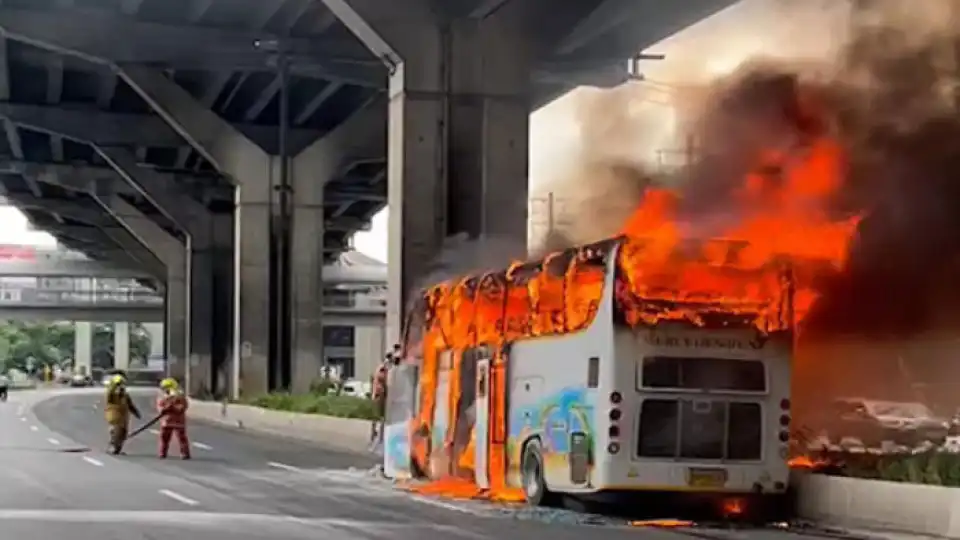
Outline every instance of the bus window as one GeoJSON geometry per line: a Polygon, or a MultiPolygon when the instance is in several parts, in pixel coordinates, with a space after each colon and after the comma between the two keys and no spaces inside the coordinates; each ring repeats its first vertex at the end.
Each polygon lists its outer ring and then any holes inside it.
{"type": "Polygon", "coordinates": [[[584,329],[590,324],[595,316],[603,294],[603,287],[606,274],[605,258],[597,254],[589,254],[590,256],[579,255],[572,261],[567,274],[567,285],[565,293],[565,312],[568,331],[575,331],[584,329]]]}
{"type": "Polygon", "coordinates": [[[656,356],[643,358],[638,388],[653,389],[675,389],[713,391],[748,392],[764,393],[767,389],[765,364],[759,360],[724,359],[718,358],[688,358],[656,356]]]}
{"type": "Polygon", "coordinates": [[[710,460],[756,461],[762,458],[763,428],[762,407],[759,403],[669,398],[643,399],[641,406],[636,452],[639,457],[652,458],[680,458],[710,460]]]}
{"type": "Polygon", "coordinates": [[[563,252],[551,254],[544,261],[538,273],[528,283],[531,307],[535,321],[531,329],[531,336],[542,336],[563,333],[566,327],[565,316],[565,301],[564,297],[566,273],[569,267],[573,252],[569,250],[563,252]]]}
{"type": "Polygon", "coordinates": [[[455,345],[471,342],[475,321],[476,304],[475,300],[479,279],[475,277],[471,277],[460,282],[453,290],[453,297],[450,308],[453,317],[452,324],[452,340],[455,345]]]}
{"type": "Polygon", "coordinates": [[[538,275],[538,265],[524,265],[510,269],[506,283],[505,328],[507,339],[529,335],[536,321],[533,320],[533,301],[527,284],[538,275]]]}
{"type": "Polygon", "coordinates": [[[760,405],[756,403],[731,403],[729,407],[729,435],[727,445],[727,459],[744,461],[749,460],[759,460],[762,456],[762,410],[760,405]]]}
{"type": "Polygon", "coordinates": [[[679,404],[677,400],[657,399],[645,399],[641,406],[640,424],[637,453],[640,457],[659,458],[672,458],[676,456],[679,436],[678,428],[679,412],[678,414],[679,404]]]}
{"type": "Polygon", "coordinates": [[[724,434],[725,428],[726,402],[721,402],[690,400],[680,401],[680,437],[681,441],[679,457],[690,459],[722,459],[724,455],[724,434]]]}
{"type": "Polygon", "coordinates": [[[494,342],[499,340],[502,330],[504,306],[505,282],[504,272],[497,274],[492,273],[484,275],[479,283],[474,302],[475,310],[475,320],[476,340],[482,342],[494,342]]]}

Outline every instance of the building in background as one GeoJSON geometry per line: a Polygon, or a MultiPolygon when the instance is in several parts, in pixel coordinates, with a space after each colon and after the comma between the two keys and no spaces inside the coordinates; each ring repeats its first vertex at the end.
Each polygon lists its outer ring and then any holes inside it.
{"type": "Polygon", "coordinates": [[[327,365],[334,366],[342,378],[366,380],[371,376],[382,360],[385,352],[392,345],[385,342],[385,320],[387,297],[387,265],[357,251],[347,251],[333,263],[324,268],[324,359],[327,365]]]}

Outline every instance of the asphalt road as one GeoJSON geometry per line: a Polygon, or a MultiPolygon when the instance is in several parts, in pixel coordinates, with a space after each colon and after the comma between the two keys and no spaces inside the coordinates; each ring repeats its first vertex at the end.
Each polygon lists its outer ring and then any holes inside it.
{"type": "MultiPolygon", "coordinates": [[[[34,393],[13,393],[9,402],[0,405],[0,540],[31,538],[69,538],[73,540],[162,540],[343,539],[438,540],[533,539],[580,540],[586,535],[602,534],[606,539],[683,540],[693,537],[720,540],[808,540],[812,536],[767,530],[729,531],[641,529],[602,525],[586,525],[568,513],[539,513],[484,504],[424,498],[398,490],[369,472],[373,459],[292,441],[276,439],[194,422],[190,427],[193,461],[156,458],[156,434],[147,432],[129,442],[126,456],[113,457],[105,454],[106,436],[98,392],[80,391],[48,397],[34,393]]],[[[146,412],[151,410],[148,397],[138,399],[146,412]]]]}

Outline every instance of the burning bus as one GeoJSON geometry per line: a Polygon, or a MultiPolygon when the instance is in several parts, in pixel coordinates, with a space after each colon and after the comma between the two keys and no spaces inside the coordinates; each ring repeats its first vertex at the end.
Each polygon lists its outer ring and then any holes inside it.
{"type": "Polygon", "coordinates": [[[669,254],[659,252],[655,243],[627,236],[551,254],[544,259],[436,285],[419,296],[405,319],[403,364],[390,372],[383,468],[388,477],[429,477],[436,492],[547,504],[561,493],[586,497],[642,491],[695,492],[706,495],[753,494],[776,496],[787,491],[791,369],[796,294],[792,267],[771,261],[760,266],[737,263],[743,243],[714,241],[674,246],[669,254]],[[697,290],[675,285],[694,278],[717,286],[697,290]],[[644,263],[656,255],[656,265],[644,263]]]}

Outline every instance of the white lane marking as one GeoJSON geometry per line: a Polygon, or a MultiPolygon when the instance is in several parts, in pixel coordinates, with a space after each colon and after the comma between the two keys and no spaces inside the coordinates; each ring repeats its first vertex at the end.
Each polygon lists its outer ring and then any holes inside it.
{"type": "Polygon", "coordinates": [[[60,443],[60,441],[54,438],[48,438],[47,440],[50,444],[55,445],[59,445],[60,443]]]}
{"type": "Polygon", "coordinates": [[[150,429],[149,432],[154,435],[159,435],[160,433],[160,431],[156,429],[150,429]]]}
{"type": "Polygon", "coordinates": [[[171,490],[165,489],[160,489],[159,493],[170,498],[189,506],[195,506],[199,504],[198,501],[191,499],[171,490]]]}
{"type": "Polygon", "coordinates": [[[25,422],[27,421],[27,418],[25,417],[20,417],[20,421],[25,422]]]}
{"type": "Polygon", "coordinates": [[[268,462],[267,465],[274,468],[285,470],[293,472],[303,472],[303,470],[297,467],[277,462],[268,462]]]}
{"type": "Polygon", "coordinates": [[[83,456],[82,459],[92,465],[99,467],[103,467],[104,463],[94,458],[87,456],[83,456]]]}
{"type": "Polygon", "coordinates": [[[35,432],[38,431],[39,428],[36,426],[30,426],[30,430],[35,432]]]}
{"type": "Polygon", "coordinates": [[[21,416],[24,414],[24,410],[25,410],[23,406],[19,406],[17,411],[17,415],[21,416]]]}
{"type": "Polygon", "coordinates": [[[204,450],[212,450],[212,447],[203,443],[199,442],[193,442],[190,444],[195,447],[204,450]]]}
{"type": "Polygon", "coordinates": [[[431,497],[419,495],[412,495],[411,498],[420,503],[437,507],[443,509],[472,515],[483,516],[485,514],[479,510],[462,506],[431,497]]]}

